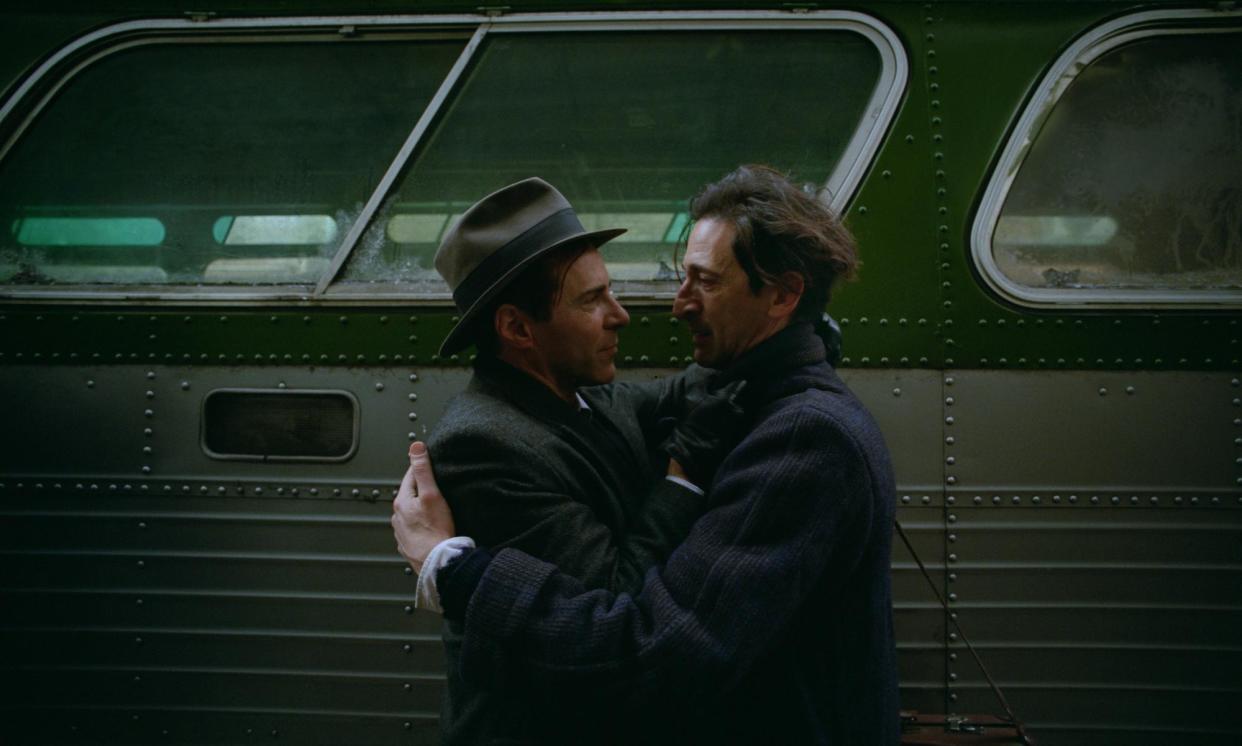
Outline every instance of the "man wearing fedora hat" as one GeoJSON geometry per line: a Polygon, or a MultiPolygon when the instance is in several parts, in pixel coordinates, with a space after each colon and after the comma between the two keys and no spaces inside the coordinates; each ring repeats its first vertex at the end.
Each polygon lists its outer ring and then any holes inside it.
{"type": "Polygon", "coordinates": [[[446,618],[463,625],[458,675],[539,696],[543,713],[571,711],[596,724],[588,739],[579,730],[566,741],[689,744],[895,744],[898,739],[897,677],[889,574],[895,486],[889,455],[875,422],[835,373],[813,328],[836,278],[851,275],[857,263],[853,240],[826,206],[770,168],[746,165],[705,188],[691,203],[693,226],[682,263],[686,275],[673,306],[693,334],[696,362],[721,370],[712,386],[744,378],[754,424],[709,480],[710,505],[664,563],[646,574],[638,594],[590,590],[552,564],[511,548],[497,549],[454,523],[420,443],[411,447],[411,465],[394,504],[393,526],[399,549],[426,584],[446,618]]]}
{"type": "MultiPolygon", "coordinates": [[[[645,384],[608,384],[614,379],[618,332],[630,318],[610,293],[609,278],[598,248],[624,229],[585,231],[569,202],[547,182],[532,177],[489,194],[465,212],[443,239],[434,263],[452,291],[461,319],[442,343],[441,356],[456,353],[473,343],[478,350],[469,387],[452,401],[429,441],[437,478],[451,497],[451,507],[464,531],[487,546],[518,549],[556,564],[587,587],[636,591],[644,572],[681,540],[703,508],[704,492],[694,482],[704,482],[739,437],[746,417],[736,403],[737,386],[708,396],[699,385],[701,370],[645,384]]],[[[548,740],[547,719],[514,691],[498,693],[462,679],[457,665],[462,643],[460,624],[449,622],[444,629],[449,679],[440,726],[444,744],[548,740]]],[[[418,580],[425,586],[435,580],[429,573],[418,580]]]]}

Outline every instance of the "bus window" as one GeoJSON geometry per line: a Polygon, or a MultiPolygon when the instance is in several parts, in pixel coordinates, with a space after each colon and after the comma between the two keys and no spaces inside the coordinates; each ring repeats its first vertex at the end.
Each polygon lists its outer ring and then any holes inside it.
{"type": "Polygon", "coordinates": [[[359,405],[353,394],[342,390],[230,389],[214,389],[203,399],[201,447],[213,459],[259,461],[347,461],[357,452],[360,426],[359,405]]]}
{"type": "Polygon", "coordinates": [[[291,35],[266,37],[149,39],[107,53],[62,82],[14,142],[0,146],[0,244],[0,282],[9,285],[109,284],[218,285],[314,284],[327,269],[351,221],[369,197],[465,44],[462,34],[426,39],[348,39],[334,33],[291,35]],[[135,215],[153,222],[160,229],[135,230],[135,215]]]}
{"type": "Polygon", "coordinates": [[[700,188],[743,162],[768,162],[820,187],[863,157],[855,145],[860,133],[888,123],[872,109],[878,90],[895,84],[875,40],[842,28],[811,29],[613,30],[489,33],[473,64],[350,259],[335,291],[370,283],[400,283],[407,292],[445,293],[431,263],[439,240],[455,216],[480,197],[508,183],[537,174],[557,186],[574,205],[586,228],[620,226],[630,229],[603,250],[618,292],[672,292],[671,248],[684,229],[687,200],[700,188]]]}
{"type": "Polygon", "coordinates": [[[1028,136],[1029,144],[992,225],[981,215],[988,230],[976,244],[976,256],[1001,291],[1022,300],[1053,303],[1125,302],[1154,303],[1237,302],[1242,299],[1242,59],[1242,32],[1234,28],[1153,34],[1149,31],[1114,41],[1076,76],[1028,136]]]}

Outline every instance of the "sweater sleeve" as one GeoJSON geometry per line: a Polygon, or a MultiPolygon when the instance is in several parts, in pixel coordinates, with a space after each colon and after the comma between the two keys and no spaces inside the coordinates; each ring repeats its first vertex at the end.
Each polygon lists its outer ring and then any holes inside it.
{"type": "Polygon", "coordinates": [[[476,582],[467,608],[462,664],[464,677],[485,682],[505,672],[527,684],[581,698],[586,691],[602,705],[613,698],[642,696],[664,700],[719,692],[744,675],[794,617],[829,565],[845,567],[857,562],[871,530],[874,492],[864,454],[846,431],[824,413],[802,410],[761,424],[727,459],[713,488],[713,505],[659,571],[649,573],[638,595],[585,589],[578,581],[519,551],[499,551],[476,582]]]}
{"type": "Polygon", "coordinates": [[[437,587],[442,588],[439,600],[446,618],[459,621],[464,617],[466,607],[470,597],[491,560],[492,556],[486,548],[468,548],[451,559],[436,572],[437,587]]]}

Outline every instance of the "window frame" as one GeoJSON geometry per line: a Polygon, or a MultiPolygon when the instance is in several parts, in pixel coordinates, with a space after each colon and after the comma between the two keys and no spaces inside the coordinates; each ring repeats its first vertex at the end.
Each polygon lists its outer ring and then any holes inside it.
{"type": "MultiPolygon", "coordinates": [[[[858,126],[825,184],[829,207],[841,212],[854,196],[890,128],[906,91],[909,67],[907,52],[894,31],[875,17],[854,11],[653,11],[609,12],[354,16],[318,16],[242,19],[153,19],[121,22],[96,30],[68,43],[32,71],[0,106],[0,126],[20,105],[28,106],[22,119],[0,146],[1,160],[59,89],[84,68],[113,53],[138,45],[206,35],[229,41],[269,34],[271,43],[302,38],[309,34],[420,33],[439,30],[471,33],[470,38],[342,240],[325,273],[313,284],[252,286],[70,285],[52,288],[0,285],[0,303],[35,300],[113,303],[119,301],[162,304],[239,305],[301,303],[367,305],[452,305],[450,293],[412,293],[396,285],[353,286],[337,282],[348,260],[488,34],[655,30],[668,31],[819,29],[855,32],[872,43],[880,57],[880,73],[858,126]],[[32,106],[23,101],[58,69],[63,71],[32,106]]],[[[628,300],[669,300],[676,291],[671,287],[666,291],[624,294],[628,300]]]]}
{"type": "Polygon", "coordinates": [[[1228,11],[1187,9],[1143,12],[1118,17],[1093,28],[1073,42],[1051,65],[1025,104],[994,167],[974,219],[969,239],[972,260],[988,287],[999,296],[1017,305],[1037,309],[1068,309],[1103,308],[1138,310],[1153,308],[1232,308],[1242,306],[1242,292],[1227,289],[1207,290],[1182,289],[1100,288],[1089,289],[1035,288],[1015,282],[1000,269],[994,258],[992,241],[1005,201],[1033,143],[1032,134],[1039,129],[1081,72],[1108,52],[1140,39],[1195,34],[1239,32],[1242,11],[1228,11]]]}
{"type": "Polygon", "coordinates": [[[199,406],[199,443],[202,453],[213,460],[222,461],[239,461],[264,464],[297,463],[343,463],[352,459],[359,451],[361,428],[361,403],[351,391],[340,389],[301,389],[246,387],[221,387],[212,389],[204,395],[199,406]],[[212,397],[221,394],[252,394],[286,396],[338,396],[348,401],[352,409],[351,446],[345,454],[337,456],[273,456],[254,454],[221,453],[210,448],[207,441],[208,404],[212,397]]]}

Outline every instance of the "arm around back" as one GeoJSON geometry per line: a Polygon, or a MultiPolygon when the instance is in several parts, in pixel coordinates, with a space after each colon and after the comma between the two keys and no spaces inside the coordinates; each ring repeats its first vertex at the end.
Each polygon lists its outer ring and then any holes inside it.
{"type": "Polygon", "coordinates": [[[661,571],[649,574],[638,596],[585,590],[580,582],[521,552],[500,551],[482,574],[465,609],[445,609],[448,615],[464,614],[466,627],[462,664],[464,677],[485,680],[504,673],[534,685],[581,695],[585,686],[599,702],[640,692],[654,699],[692,697],[722,690],[743,676],[793,622],[846,582],[882,523],[875,512],[892,499],[877,482],[868,452],[826,408],[803,406],[767,417],[726,461],[714,486],[711,507],[661,571]]]}
{"type": "Polygon", "coordinates": [[[591,586],[618,590],[637,589],[647,569],[663,560],[703,510],[704,498],[686,487],[663,479],[654,480],[648,494],[632,497],[643,505],[632,526],[620,531],[616,520],[605,520],[605,515],[625,512],[616,497],[597,487],[594,494],[584,494],[596,481],[589,462],[568,451],[564,443],[550,438],[523,439],[504,428],[471,428],[447,432],[433,442],[432,461],[436,478],[458,522],[458,532],[495,551],[507,548],[517,549],[560,567],[566,573],[591,586]]]}

